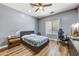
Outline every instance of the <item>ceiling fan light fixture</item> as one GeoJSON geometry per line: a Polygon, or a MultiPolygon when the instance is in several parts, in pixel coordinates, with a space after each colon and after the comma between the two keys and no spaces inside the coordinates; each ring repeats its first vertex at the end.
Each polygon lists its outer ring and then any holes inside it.
{"type": "Polygon", "coordinates": [[[39,9],[43,9],[44,8],[40,6],[39,9]]]}
{"type": "Polygon", "coordinates": [[[44,10],[44,7],[52,6],[52,4],[50,2],[49,4],[43,3],[31,3],[30,5],[37,7],[38,8],[34,11],[37,12],[40,8],[40,10],[44,10]]]}

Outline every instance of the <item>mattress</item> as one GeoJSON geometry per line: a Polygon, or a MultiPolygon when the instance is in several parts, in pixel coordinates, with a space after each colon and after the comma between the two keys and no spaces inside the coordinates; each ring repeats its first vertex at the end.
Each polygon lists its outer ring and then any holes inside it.
{"type": "Polygon", "coordinates": [[[48,37],[38,35],[34,34],[29,34],[31,35],[26,35],[22,36],[23,41],[24,41],[32,46],[37,47],[39,47],[48,41],[48,37]]]}

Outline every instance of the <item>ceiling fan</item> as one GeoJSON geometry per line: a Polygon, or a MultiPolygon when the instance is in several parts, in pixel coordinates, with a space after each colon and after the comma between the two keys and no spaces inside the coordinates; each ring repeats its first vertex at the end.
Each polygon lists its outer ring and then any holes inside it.
{"type": "Polygon", "coordinates": [[[30,3],[31,6],[37,7],[38,8],[34,11],[36,12],[40,9],[44,10],[44,7],[52,6],[52,3],[47,3],[49,4],[45,3],[30,3]]]}

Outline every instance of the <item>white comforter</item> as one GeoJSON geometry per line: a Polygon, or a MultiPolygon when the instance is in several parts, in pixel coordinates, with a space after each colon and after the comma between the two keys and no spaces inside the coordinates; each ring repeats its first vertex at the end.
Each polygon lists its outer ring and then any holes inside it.
{"type": "Polygon", "coordinates": [[[38,47],[42,45],[48,41],[48,37],[38,35],[34,34],[29,34],[31,35],[26,35],[22,36],[22,39],[27,43],[33,46],[38,47]]]}

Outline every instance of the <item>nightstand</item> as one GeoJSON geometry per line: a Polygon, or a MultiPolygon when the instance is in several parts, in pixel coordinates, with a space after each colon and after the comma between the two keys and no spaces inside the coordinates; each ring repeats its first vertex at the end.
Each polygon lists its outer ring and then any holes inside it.
{"type": "Polygon", "coordinates": [[[12,36],[8,36],[8,48],[11,48],[21,44],[21,42],[20,37],[12,36]]]}

